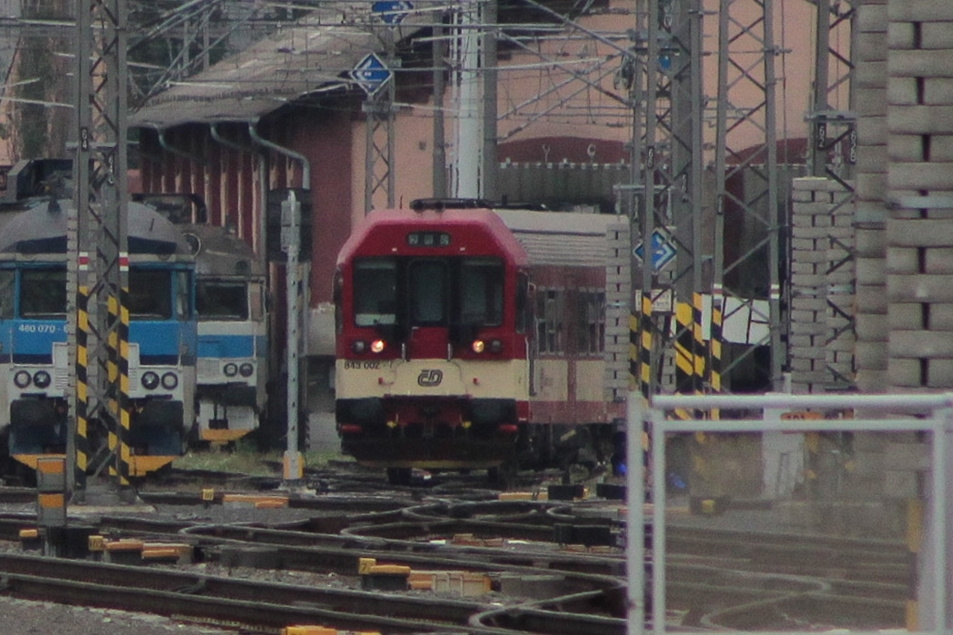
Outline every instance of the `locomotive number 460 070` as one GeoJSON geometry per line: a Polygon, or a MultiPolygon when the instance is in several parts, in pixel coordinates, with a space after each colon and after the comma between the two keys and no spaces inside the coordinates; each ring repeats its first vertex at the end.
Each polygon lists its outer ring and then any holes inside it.
{"type": "Polygon", "coordinates": [[[376,370],[380,368],[380,361],[359,361],[345,360],[344,365],[344,369],[369,369],[376,370]]]}

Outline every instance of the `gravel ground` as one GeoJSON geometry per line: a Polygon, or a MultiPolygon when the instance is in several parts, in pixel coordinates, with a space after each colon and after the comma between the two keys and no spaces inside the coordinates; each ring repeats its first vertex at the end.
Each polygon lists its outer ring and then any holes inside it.
{"type": "Polygon", "coordinates": [[[70,606],[52,603],[23,600],[0,596],[0,635],[16,635],[60,633],[72,635],[168,635],[172,633],[184,633],[200,635],[233,635],[238,631],[228,631],[195,624],[182,624],[162,617],[114,610],[70,606]]]}

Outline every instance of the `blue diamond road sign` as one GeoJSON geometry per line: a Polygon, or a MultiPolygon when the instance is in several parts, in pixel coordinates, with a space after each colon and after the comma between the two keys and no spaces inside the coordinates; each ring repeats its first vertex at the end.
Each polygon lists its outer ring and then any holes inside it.
{"type": "Polygon", "coordinates": [[[350,73],[351,78],[370,96],[374,95],[392,78],[392,72],[376,54],[371,53],[365,56],[354,68],[350,73]]]}
{"type": "Polygon", "coordinates": [[[405,0],[381,0],[372,4],[372,12],[380,15],[383,22],[389,25],[398,25],[404,18],[409,11],[413,9],[412,3],[405,0]]]}
{"type": "MultiPolygon", "coordinates": [[[[652,252],[652,265],[654,270],[657,271],[661,269],[673,260],[677,253],[677,249],[673,243],[669,234],[661,229],[654,230],[651,238],[652,252]]],[[[644,260],[644,243],[640,243],[633,250],[634,255],[640,260],[644,260]]]]}

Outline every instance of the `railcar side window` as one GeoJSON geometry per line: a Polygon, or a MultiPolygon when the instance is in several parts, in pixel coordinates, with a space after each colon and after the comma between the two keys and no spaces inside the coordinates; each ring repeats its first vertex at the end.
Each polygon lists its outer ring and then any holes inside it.
{"type": "Polygon", "coordinates": [[[577,344],[578,350],[581,354],[592,353],[600,353],[604,352],[605,326],[605,293],[600,291],[580,289],[577,293],[577,344]]]}
{"type": "Polygon", "coordinates": [[[397,263],[391,259],[362,259],[354,261],[353,286],[355,325],[360,326],[372,326],[380,324],[397,324],[397,263]]]}
{"type": "Polygon", "coordinates": [[[247,320],[249,315],[248,306],[248,292],[246,283],[201,280],[197,283],[196,298],[196,308],[199,321],[220,320],[247,320]]]}
{"type": "Polygon", "coordinates": [[[129,291],[127,295],[127,306],[131,319],[167,320],[172,318],[172,280],[169,270],[152,270],[130,269],[129,276],[129,291]]]}
{"type": "Polygon", "coordinates": [[[176,320],[188,320],[192,315],[192,309],[191,304],[192,300],[190,283],[192,279],[190,273],[185,271],[176,271],[175,302],[176,320]]]}
{"type": "Polygon", "coordinates": [[[20,289],[20,315],[24,318],[34,318],[39,319],[65,316],[67,307],[66,288],[66,269],[55,269],[24,269],[21,274],[20,289]]]}
{"type": "Polygon", "coordinates": [[[563,323],[565,291],[561,289],[545,288],[539,288],[537,294],[537,338],[540,354],[559,354],[565,352],[563,337],[563,323]]]}
{"type": "Polygon", "coordinates": [[[447,316],[447,267],[445,261],[435,260],[415,260],[410,263],[409,270],[409,280],[411,309],[410,314],[413,325],[441,325],[446,324],[447,316]]]}
{"type": "Polygon", "coordinates": [[[12,270],[0,270],[0,319],[12,319],[14,315],[15,285],[15,272],[12,270]]]}
{"type": "Polygon", "coordinates": [[[462,262],[460,273],[459,321],[463,324],[490,326],[498,326],[502,323],[503,303],[503,265],[498,259],[469,259],[462,262]]]}

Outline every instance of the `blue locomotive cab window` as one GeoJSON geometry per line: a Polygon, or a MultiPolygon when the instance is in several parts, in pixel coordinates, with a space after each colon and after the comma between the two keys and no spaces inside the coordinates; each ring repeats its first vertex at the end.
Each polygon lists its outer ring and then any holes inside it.
{"type": "Polygon", "coordinates": [[[131,269],[129,273],[129,291],[127,295],[127,307],[132,320],[167,320],[172,319],[173,285],[172,274],[169,270],[155,269],[131,269]]]}
{"type": "Polygon", "coordinates": [[[11,270],[0,270],[0,319],[12,319],[14,316],[15,294],[15,271],[11,270]]]}
{"type": "Polygon", "coordinates": [[[416,326],[437,326],[446,324],[448,312],[447,283],[447,264],[441,260],[415,260],[410,263],[408,271],[410,298],[410,312],[412,324],[416,326]]]}
{"type": "Polygon", "coordinates": [[[392,325],[397,323],[397,263],[392,259],[367,258],[355,260],[353,275],[353,298],[355,322],[356,326],[369,327],[377,325],[392,325]]]}
{"type": "Polygon", "coordinates": [[[503,284],[504,272],[502,262],[498,259],[466,259],[461,263],[459,293],[460,320],[462,324],[486,326],[498,326],[502,323],[503,307],[503,284]]]}
{"type": "Polygon", "coordinates": [[[207,281],[199,280],[197,284],[196,297],[196,308],[199,321],[222,320],[247,320],[249,316],[248,295],[247,285],[240,282],[207,281]]]}
{"type": "Polygon", "coordinates": [[[67,307],[66,279],[67,273],[65,268],[30,268],[22,270],[20,284],[20,317],[27,319],[46,319],[61,318],[66,315],[67,307]]]}

